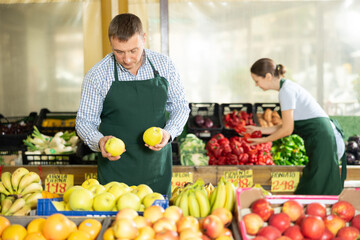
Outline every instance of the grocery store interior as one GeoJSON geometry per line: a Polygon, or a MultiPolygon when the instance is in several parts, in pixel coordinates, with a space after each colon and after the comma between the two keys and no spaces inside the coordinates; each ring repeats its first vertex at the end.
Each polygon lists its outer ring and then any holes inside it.
{"type": "MultiPolygon", "coordinates": [[[[208,192],[208,204],[212,207],[210,194],[228,182],[234,182],[234,201],[230,210],[234,217],[224,228],[228,227],[232,233],[231,239],[251,239],[258,233],[250,233],[243,218],[257,198],[266,198],[275,210],[286,201],[295,200],[302,203],[304,210],[309,202],[317,201],[326,205],[328,213],[339,200],[346,200],[355,207],[355,215],[360,214],[360,204],[355,201],[360,193],[354,190],[360,187],[360,60],[360,1],[356,0],[0,0],[0,171],[2,175],[0,185],[0,214],[25,227],[34,220],[60,211],[78,226],[86,215],[102,223],[93,239],[112,239],[106,229],[113,229],[117,238],[136,239],[128,236],[120,236],[121,230],[110,227],[118,210],[99,210],[104,213],[88,213],[94,208],[67,208],[63,198],[65,192],[73,186],[82,185],[89,179],[96,179],[98,154],[90,150],[78,136],[75,130],[75,118],[79,107],[84,76],[97,63],[112,51],[108,36],[108,26],[113,17],[121,13],[133,13],[141,19],[146,37],[145,48],[170,56],[179,74],[190,109],[190,114],[182,133],[171,142],[173,170],[171,190],[174,196],[167,196],[159,205],[166,209],[171,205],[180,206],[180,197],[177,203],[175,196],[180,195],[187,182],[195,183],[200,178],[206,185],[201,187],[208,192]],[[235,128],[240,118],[247,125],[275,126],[281,123],[281,110],[277,91],[264,91],[255,85],[250,73],[250,67],[259,58],[270,58],[286,67],[286,78],[300,85],[312,95],[330,118],[336,120],[344,130],[345,154],[343,161],[347,161],[347,173],[343,192],[336,196],[306,196],[307,202],[296,197],[295,190],[308,160],[303,139],[294,134],[256,148],[259,155],[251,159],[250,148],[241,145],[241,152],[234,150],[237,140],[241,142],[243,138],[235,128]],[[5,171],[14,174],[19,168],[36,173],[41,183],[28,192],[14,188],[10,191],[6,184],[5,171]],[[20,208],[5,211],[4,199],[21,199],[27,193],[34,193],[33,199],[42,199],[20,208]],[[52,152],[50,145],[41,149],[34,143],[41,138],[41,133],[49,142],[64,133],[62,152],[52,152]],[[211,151],[213,141],[218,141],[220,136],[226,139],[232,158],[227,155],[211,151]],[[20,222],[14,213],[21,209],[28,218],[20,222]],[[65,205],[53,204],[46,198],[52,198],[65,205]],[[272,117],[266,119],[267,110],[272,117]],[[73,220],[70,216],[80,217],[73,220]]],[[[197,209],[187,213],[198,218],[203,214],[197,209]]],[[[219,234],[206,237],[213,239],[221,238],[219,234]]],[[[142,216],[145,209],[135,208],[142,216]]],[[[304,237],[311,239],[313,235],[306,235],[302,229],[304,237]]],[[[155,239],[177,239],[164,236],[155,239]]],[[[349,221],[345,220],[347,225],[356,226],[349,221]]],[[[339,161],[339,171],[344,168],[339,161]]],[[[3,230],[0,226],[0,239],[3,230]]]]}

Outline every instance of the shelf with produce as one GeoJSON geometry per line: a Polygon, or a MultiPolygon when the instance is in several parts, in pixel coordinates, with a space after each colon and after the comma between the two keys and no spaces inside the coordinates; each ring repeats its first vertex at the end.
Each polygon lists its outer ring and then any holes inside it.
{"type": "MultiPolygon", "coordinates": [[[[203,166],[199,167],[183,166],[173,166],[173,172],[192,172],[194,180],[201,178],[206,182],[216,184],[219,178],[224,175],[224,172],[231,171],[252,169],[253,171],[254,184],[259,184],[263,186],[271,186],[271,172],[302,172],[304,166],[282,166],[272,165],[270,166],[203,166]]],[[[48,174],[70,174],[74,175],[74,184],[81,184],[84,180],[86,175],[97,174],[97,165],[70,165],[36,166],[22,165],[30,171],[37,172],[44,180],[48,174]],[[39,169],[41,169],[41,175],[39,169]]],[[[360,181],[360,166],[353,165],[347,167],[347,181],[360,181]]],[[[2,172],[8,171],[12,172],[20,166],[3,166],[2,172]]]]}

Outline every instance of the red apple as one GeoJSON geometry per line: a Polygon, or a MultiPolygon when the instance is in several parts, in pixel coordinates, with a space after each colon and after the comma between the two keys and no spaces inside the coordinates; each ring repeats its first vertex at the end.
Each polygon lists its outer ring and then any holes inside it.
{"type": "Polygon", "coordinates": [[[289,200],[285,202],[282,207],[282,212],[286,213],[290,218],[292,222],[295,222],[300,216],[304,215],[304,209],[302,204],[294,200],[289,200]]]}
{"type": "Polygon", "coordinates": [[[155,240],[178,240],[179,238],[178,233],[175,231],[170,230],[166,230],[161,232],[156,233],[155,238],[155,240]]]}
{"type": "Polygon", "coordinates": [[[211,215],[215,215],[219,217],[223,223],[225,227],[229,226],[233,218],[232,212],[225,208],[215,208],[211,213],[211,215]]]}
{"type": "Polygon", "coordinates": [[[162,218],[165,211],[161,206],[153,205],[149,207],[147,207],[144,211],[143,216],[147,218],[153,223],[157,221],[158,219],[162,218]]]}
{"type": "Polygon", "coordinates": [[[276,228],[272,226],[265,226],[258,231],[257,236],[262,236],[268,239],[269,240],[274,240],[281,236],[281,235],[280,231],[276,228]]]}
{"type": "Polygon", "coordinates": [[[314,202],[309,204],[308,204],[306,208],[306,212],[304,212],[308,215],[318,216],[323,219],[326,217],[326,207],[325,205],[321,203],[314,202]]]}
{"type": "Polygon", "coordinates": [[[256,236],[256,237],[251,240],[267,240],[267,238],[262,236],[256,236]]]}
{"type": "Polygon", "coordinates": [[[351,226],[356,227],[359,231],[360,229],[360,214],[358,215],[357,215],[353,218],[351,222],[351,226]]]}
{"type": "Polygon", "coordinates": [[[242,219],[245,225],[246,231],[247,234],[252,235],[256,235],[265,222],[263,220],[258,214],[254,213],[249,213],[244,216],[243,219],[242,219]]]}
{"type": "Polygon", "coordinates": [[[348,227],[344,227],[339,230],[337,234],[337,237],[339,237],[345,240],[357,240],[360,236],[359,237],[360,233],[359,230],[357,228],[350,226],[348,227]]]}
{"type": "Polygon", "coordinates": [[[222,232],[219,236],[219,237],[224,236],[233,237],[233,235],[230,229],[225,227],[222,232]]]}
{"type": "Polygon", "coordinates": [[[303,235],[305,238],[314,239],[319,239],[323,234],[325,230],[325,225],[323,221],[320,217],[314,216],[307,216],[302,220],[301,227],[301,231],[303,235]]]}
{"type": "Polygon", "coordinates": [[[252,203],[251,207],[251,211],[254,213],[256,213],[264,220],[262,221],[267,221],[274,212],[274,210],[266,199],[262,198],[261,198],[252,203]]]}
{"type": "Polygon", "coordinates": [[[283,213],[277,213],[272,215],[269,220],[269,225],[276,227],[282,234],[288,227],[290,227],[291,222],[290,218],[287,214],[283,213]]]}
{"type": "Polygon", "coordinates": [[[117,212],[115,219],[116,220],[121,219],[119,218],[124,218],[133,219],[138,216],[138,214],[136,210],[129,208],[125,208],[117,212]]]}
{"type": "Polygon", "coordinates": [[[172,219],[165,217],[163,217],[157,220],[157,221],[153,223],[153,228],[156,233],[159,232],[161,232],[167,230],[177,231],[176,225],[174,221],[172,219]]]}
{"type": "Polygon", "coordinates": [[[350,203],[346,201],[337,201],[331,208],[331,213],[338,216],[348,222],[353,218],[355,214],[355,210],[354,206],[350,203]]]}
{"type": "Polygon", "coordinates": [[[327,228],[325,227],[324,233],[323,234],[320,239],[321,240],[330,240],[334,238],[334,236],[331,231],[327,228]]]}
{"type": "Polygon", "coordinates": [[[302,221],[305,217],[305,214],[301,215],[295,222],[295,225],[301,226],[302,221]]]}
{"type": "Polygon", "coordinates": [[[220,218],[214,215],[210,215],[206,217],[205,217],[203,221],[202,222],[202,232],[211,238],[216,238],[222,233],[224,226],[220,218]]]}
{"type": "Polygon", "coordinates": [[[337,233],[341,228],[346,226],[346,222],[341,218],[338,216],[334,215],[330,214],[332,215],[328,215],[324,220],[324,221],[326,228],[328,228],[333,235],[336,236],[337,233]]]}
{"type": "Polygon", "coordinates": [[[172,219],[175,223],[183,216],[183,212],[181,208],[177,206],[173,205],[165,209],[164,216],[165,217],[172,219]]]}
{"type": "Polygon", "coordinates": [[[150,220],[142,216],[136,216],[133,220],[135,223],[138,229],[139,229],[146,226],[152,227],[152,224],[150,220]]]}
{"type": "Polygon", "coordinates": [[[177,224],[176,224],[178,232],[180,232],[187,228],[191,228],[197,231],[199,231],[200,227],[199,226],[199,222],[196,217],[190,216],[183,216],[182,218],[178,220],[177,224]]]}
{"type": "Polygon", "coordinates": [[[291,226],[284,231],[283,235],[289,237],[293,240],[303,240],[304,238],[302,234],[299,226],[298,225],[294,225],[292,226],[291,226]]]}
{"type": "Polygon", "coordinates": [[[293,240],[289,237],[285,236],[281,236],[276,239],[277,240],[293,240]]]}
{"type": "Polygon", "coordinates": [[[187,239],[198,239],[202,237],[200,236],[204,235],[199,231],[195,231],[194,229],[188,228],[186,229],[182,230],[184,231],[179,232],[179,236],[180,240],[187,239]]]}
{"type": "Polygon", "coordinates": [[[135,223],[132,219],[125,218],[121,218],[117,220],[115,220],[113,227],[114,234],[116,238],[123,239],[132,239],[138,236],[138,230],[135,223]]]}

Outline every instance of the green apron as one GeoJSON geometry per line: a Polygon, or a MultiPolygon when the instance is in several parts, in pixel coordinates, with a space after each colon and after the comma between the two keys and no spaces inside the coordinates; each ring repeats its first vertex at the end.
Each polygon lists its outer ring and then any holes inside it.
{"type": "MultiPolygon", "coordinates": [[[[294,134],[297,134],[303,138],[307,156],[308,156],[309,162],[304,169],[297,188],[294,194],[317,195],[336,195],[340,194],[343,188],[343,181],[340,175],[337,152],[337,147],[333,129],[330,122],[330,119],[325,117],[319,117],[310,119],[294,121],[294,134]]],[[[285,79],[281,79],[280,88],[281,88],[285,79]]]]}
{"type": "Polygon", "coordinates": [[[160,76],[149,60],[154,73],[154,78],[146,80],[134,81],[119,81],[115,57],[114,58],[114,72],[115,80],[112,84],[103,103],[103,110],[101,114],[101,122],[99,130],[104,136],[112,135],[123,140],[125,144],[126,152],[122,154],[120,159],[116,161],[110,161],[99,153],[98,164],[98,179],[101,184],[105,184],[112,181],[124,182],[130,186],[133,185],[146,184],[152,188],[155,192],[170,196],[171,192],[172,164],[172,153],[171,144],[167,144],[164,148],[159,151],[153,151],[146,147],[142,137],[145,130],[150,127],[157,127],[164,128],[166,122],[165,117],[168,88],[168,83],[166,79],[160,76]]]}

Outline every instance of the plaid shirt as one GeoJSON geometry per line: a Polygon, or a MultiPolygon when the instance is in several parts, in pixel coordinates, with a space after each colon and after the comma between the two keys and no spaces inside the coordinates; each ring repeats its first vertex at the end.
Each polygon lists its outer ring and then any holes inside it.
{"type": "MultiPolygon", "coordinates": [[[[82,91],[80,103],[76,119],[76,130],[81,139],[94,151],[100,151],[98,143],[103,136],[98,130],[101,121],[100,116],[103,109],[103,103],[113,81],[115,81],[114,74],[114,62],[113,53],[110,53],[90,69],[85,76],[82,86],[82,91]]],[[[155,69],[159,72],[160,76],[166,78],[169,84],[166,110],[170,113],[169,118],[164,129],[170,133],[172,139],[181,134],[190,112],[188,104],[185,98],[185,94],[184,89],[180,81],[180,77],[169,57],[152,51],[148,49],[144,49],[143,62],[136,76],[135,76],[118,63],[118,75],[119,81],[133,81],[150,79],[154,78],[154,74],[150,64],[147,58],[149,58],[155,69]]]]}

